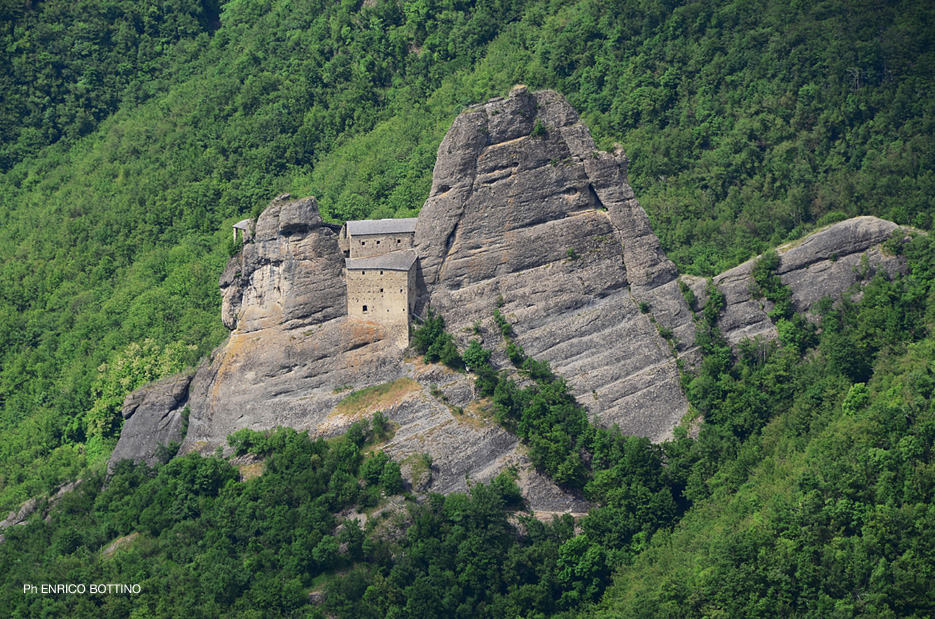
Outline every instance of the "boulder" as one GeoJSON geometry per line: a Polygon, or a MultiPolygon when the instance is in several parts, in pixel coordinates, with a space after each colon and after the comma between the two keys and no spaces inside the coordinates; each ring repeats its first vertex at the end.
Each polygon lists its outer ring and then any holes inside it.
{"type": "Polygon", "coordinates": [[[117,445],[111,455],[107,468],[112,471],[115,464],[121,460],[126,459],[154,464],[161,455],[162,448],[166,448],[172,442],[180,443],[183,438],[183,412],[188,400],[188,390],[194,373],[183,373],[167,377],[138,389],[126,397],[121,411],[125,421],[117,445]]]}

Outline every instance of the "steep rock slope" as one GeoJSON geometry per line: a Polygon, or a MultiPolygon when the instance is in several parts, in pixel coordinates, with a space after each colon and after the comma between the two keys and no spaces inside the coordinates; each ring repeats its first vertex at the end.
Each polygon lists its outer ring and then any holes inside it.
{"type": "MultiPolygon", "coordinates": [[[[658,440],[666,438],[687,409],[676,366],[676,356],[695,360],[693,316],[680,291],[677,271],[664,254],[626,180],[626,156],[596,151],[587,129],[564,99],[552,91],[532,93],[518,86],[508,96],[469,108],[457,118],[439,148],[432,189],[417,221],[419,311],[430,305],[443,314],[452,333],[466,343],[477,325],[488,348],[503,347],[491,315],[497,306],[513,324],[517,340],[532,357],[549,360],[599,423],[658,440]],[[659,331],[672,332],[668,342],[659,331]]],[[[583,510],[586,506],[535,472],[515,437],[496,426],[475,403],[471,379],[405,358],[378,323],[347,318],[342,256],[334,230],[322,223],[315,200],[279,196],[257,219],[254,236],[230,262],[220,281],[223,298],[222,318],[233,333],[192,375],[167,379],[128,396],[124,411],[127,421],[113,458],[155,459],[159,445],[180,438],[184,407],[191,411],[182,451],[214,451],[235,429],[289,426],[325,437],[342,432],[354,421],[381,409],[397,427],[384,449],[400,462],[426,452],[435,464],[425,490],[448,492],[466,488],[466,479],[487,480],[508,467],[519,469],[523,490],[534,510],[583,510]],[[391,395],[352,409],[339,405],[352,389],[392,382],[391,395]]],[[[822,297],[838,295],[876,270],[894,272],[903,266],[899,258],[887,255],[880,246],[898,227],[876,218],[859,218],[833,225],[781,250],[780,276],[791,287],[798,310],[807,310],[822,297]]],[[[720,325],[731,342],[756,335],[775,336],[764,302],[750,296],[752,261],[714,278],[728,301],[720,325]]],[[[683,277],[703,303],[704,280],[683,277]]],[[[501,352],[494,361],[507,365],[501,352]]]]}
{"type": "MultiPolygon", "coordinates": [[[[871,216],[861,216],[830,225],[799,240],[776,248],[780,259],[777,271],[781,280],[791,291],[794,308],[800,312],[809,312],[821,299],[828,297],[834,300],[855,286],[866,282],[877,273],[893,276],[905,270],[905,262],[900,256],[887,253],[883,244],[895,233],[908,231],[894,223],[871,216]]],[[[724,295],[725,307],[720,316],[718,326],[727,341],[734,345],[745,339],[760,337],[771,339],[777,336],[776,328],[767,315],[773,305],[770,301],[753,296],[754,284],[752,273],[757,257],[714,277],[713,282],[724,295]]],[[[701,278],[683,277],[703,306],[706,302],[705,283],[701,278]]]]}
{"type": "MultiPolygon", "coordinates": [[[[226,436],[243,427],[260,430],[285,425],[324,437],[344,432],[354,422],[380,410],[397,426],[396,434],[383,448],[400,462],[425,452],[435,464],[424,489],[441,492],[467,489],[467,480],[488,481],[507,467],[520,471],[521,485],[532,508],[540,510],[584,510],[587,506],[535,472],[516,438],[489,421],[472,414],[455,415],[449,406],[466,406],[473,397],[473,385],[465,375],[439,375],[407,360],[379,323],[347,318],[343,260],[335,232],[323,224],[313,197],[294,201],[287,195],[275,199],[256,221],[254,236],[230,262],[220,280],[223,320],[233,333],[191,377],[187,400],[174,405],[175,411],[184,404],[190,408],[190,422],[181,450],[208,452],[225,445],[226,436]],[[401,380],[403,388],[392,389],[389,397],[344,411],[338,404],[354,389],[401,380]],[[445,393],[445,403],[432,393],[445,393]]],[[[165,432],[159,433],[164,414],[150,407],[132,416],[114,458],[134,456],[152,461],[158,450],[139,441],[146,418],[152,422],[153,439],[165,443],[165,432]]],[[[166,390],[154,388],[154,396],[141,398],[145,404],[166,390]]]]}
{"type": "MultiPolygon", "coordinates": [[[[626,180],[626,158],[620,151],[613,155],[597,151],[589,133],[569,104],[553,91],[533,93],[516,86],[509,96],[467,109],[456,120],[440,146],[430,196],[420,213],[415,237],[426,293],[421,304],[436,307],[445,317],[453,333],[461,334],[477,320],[489,326],[498,299],[502,299],[502,312],[514,325],[518,341],[532,357],[548,360],[602,424],[618,424],[624,432],[664,439],[687,409],[675,361],[649,314],[641,313],[639,303],[646,303],[660,324],[673,330],[684,351],[692,343],[694,330],[690,310],[679,292],[674,265],[666,258],[626,180]]],[[[497,346],[499,335],[486,339],[487,346],[497,346]]]]}

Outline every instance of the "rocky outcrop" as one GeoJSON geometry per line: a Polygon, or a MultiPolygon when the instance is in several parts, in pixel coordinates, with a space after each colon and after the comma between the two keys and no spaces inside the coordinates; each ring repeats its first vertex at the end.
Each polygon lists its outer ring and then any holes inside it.
{"type": "Polygon", "coordinates": [[[329,413],[346,394],[339,390],[345,386],[362,387],[394,380],[404,373],[400,351],[386,335],[380,325],[341,318],[308,327],[289,329],[270,328],[247,332],[234,331],[226,343],[197,372],[192,382],[190,403],[191,411],[189,430],[182,447],[183,451],[208,451],[225,444],[226,436],[241,428],[262,429],[285,426],[303,430],[315,430],[325,422],[329,413]]]}
{"type": "MultiPolygon", "coordinates": [[[[381,410],[398,430],[384,449],[401,462],[424,453],[435,463],[422,489],[426,491],[447,492],[466,489],[468,481],[487,481],[509,466],[522,472],[520,482],[531,505],[544,510],[584,505],[535,472],[515,437],[486,420],[453,414],[452,407],[466,404],[473,398],[473,384],[467,377],[423,368],[404,359],[402,352],[381,324],[347,317],[342,255],[334,232],[322,224],[314,199],[293,200],[284,195],[274,201],[257,220],[255,235],[231,261],[221,278],[224,323],[233,330],[230,337],[195,373],[189,389],[190,424],[181,451],[211,452],[218,447],[226,448],[226,437],[240,428],[266,429],[284,425],[325,437],[345,432],[351,423],[381,410]],[[389,383],[402,378],[414,379],[411,387],[387,400],[347,410],[339,405],[352,389],[389,383]],[[445,394],[445,403],[432,394],[432,387],[445,394]]],[[[129,442],[119,457],[139,447],[129,442]]]]}
{"type": "Polygon", "coordinates": [[[0,543],[5,542],[5,536],[2,532],[9,527],[27,524],[34,515],[38,512],[44,520],[48,521],[50,517],[50,510],[67,494],[75,490],[82,484],[82,480],[76,480],[60,485],[52,494],[42,497],[33,497],[22,503],[18,509],[10,512],[6,518],[0,522],[0,543]]]}
{"type": "Polygon", "coordinates": [[[229,329],[248,332],[270,327],[296,327],[319,323],[346,314],[346,291],[343,279],[343,256],[338,247],[337,235],[323,223],[314,197],[291,201],[287,193],[272,202],[257,219],[253,240],[245,243],[241,252],[230,260],[220,280],[222,299],[222,320],[229,329]]]}
{"type": "MultiPolygon", "coordinates": [[[[877,272],[883,272],[891,276],[904,269],[905,263],[901,257],[887,254],[881,245],[900,227],[893,223],[875,217],[863,216],[837,223],[815,232],[798,241],[779,247],[780,264],[777,271],[783,284],[790,288],[795,309],[801,312],[807,312],[824,297],[835,299],[856,284],[867,281],[877,272]]],[[[753,296],[752,270],[757,257],[723,273],[714,278],[714,282],[725,296],[725,308],[719,319],[719,328],[731,345],[758,336],[772,339],[776,336],[776,329],[767,314],[772,308],[770,302],[753,296]]]]}
{"type": "MultiPolygon", "coordinates": [[[[464,344],[479,332],[487,348],[500,349],[493,361],[508,366],[492,315],[497,306],[513,325],[518,343],[534,358],[548,360],[600,425],[617,425],[625,432],[665,440],[687,409],[676,360],[690,366],[696,359],[693,316],[679,288],[686,284],[704,304],[704,279],[681,276],[667,259],[627,181],[627,159],[619,149],[613,153],[598,152],[586,127],[561,95],[516,87],[508,96],[469,108],[457,118],[439,148],[431,192],[418,218],[414,246],[419,259],[417,312],[430,305],[443,314],[450,332],[464,344]]],[[[113,458],[149,459],[177,433],[185,405],[192,411],[181,451],[209,452],[226,445],[226,436],[238,429],[288,426],[328,437],[380,409],[394,424],[396,433],[382,448],[405,465],[420,490],[447,492],[465,489],[469,480],[486,481],[507,468],[515,469],[531,508],[544,512],[582,511],[588,506],[535,472],[517,438],[496,425],[475,398],[471,378],[406,358],[379,323],[347,317],[343,258],[335,232],[321,221],[314,199],[280,196],[257,218],[255,233],[222,274],[223,320],[232,334],[193,375],[160,382],[128,396],[125,428],[113,458]],[[350,390],[387,383],[386,396],[348,408],[345,400],[350,390]]],[[[873,217],[841,222],[781,249],[780,277],[791,288],[797,308],[806,312],[822,297],[838,295],[877,269],[895,273],[903,264],[880,247],[897,226],[873,217]]],[[[728,301],[719,323],[730,341],[775,333],[765,302],[751,297],[751,261],[714,278],[728,301]]]]}
{"type": "Polygon", "coordinates": [[[471,108],[459,116],[440,146],[430,196],[420,213],[415,240],[425,292],[419,305],[432,305],[444,315],[452,333],[461,334],[478,320],[493,336],[484,341],[491,348],[501,345],[497,328],[489,328],[493,311],[499,299],[527,354],[549,361],[601,424],[618,424],[624,432],[664,439],[687,409],[675,361],[650,314],[639,311],[643,302],[660,325],[672,329],[683,351],[692,345],[694,332],[691,313],[678,288],[676,269],[664,254],[626,180],[627,160],[620,150],[611,155],[597,150],[586,127],[564,99],[552,91],[532,93],[520,86],[505,97],[471,108]]]}
{"type": "Polygon", "coordinates": [[[124,459],[143,461],[151,465],[159,459],[161,449],[173,442],[179,443],[183,440],[184,409],[188,399],[188,391],[193,374],[187,373],[170,376],[140,388],[127,396],[123,405],[122,412],[124,423],[118,443],[113,452],[110,461],[110,469],[117,462],[124,459]]]}

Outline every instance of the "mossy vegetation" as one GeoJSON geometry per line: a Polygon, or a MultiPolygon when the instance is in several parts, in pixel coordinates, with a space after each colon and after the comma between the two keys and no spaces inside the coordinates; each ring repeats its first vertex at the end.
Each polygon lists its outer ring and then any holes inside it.
{"type": "Polygon", "coordinates": [[[381,384],[369,386],[358,390],[352,391],[337,404],[332,414],[348,416],[355,416],[379,409],[387,408],[391,403],[407,394],[419,389],[421,387],[415,381],[407,377],[402,377],[393,381],[381,384]]]}

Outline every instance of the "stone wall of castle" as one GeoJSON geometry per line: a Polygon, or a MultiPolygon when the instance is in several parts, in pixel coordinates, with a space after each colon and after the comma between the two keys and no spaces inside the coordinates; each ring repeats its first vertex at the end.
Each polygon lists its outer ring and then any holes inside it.
{"type": "Polygon", "coordinates": [[[362,235],[349,237],[350,258],[359,258],[376,256],[399,250],[412,249],[414,233],[393,233],[389,234],[362,235]]]}
{"type": "Polygon", "coordinates": [[[393,335],[394,339],[403,347],[408,345],[409,314],[412,308],[412,301],[415,297],[415,268],[408,271],[371,269],[348,269],[346,273],[348,308],[348,317],[377,322],[386,325],[393,335]]]}

